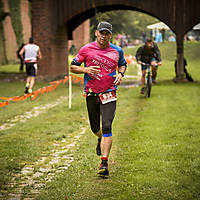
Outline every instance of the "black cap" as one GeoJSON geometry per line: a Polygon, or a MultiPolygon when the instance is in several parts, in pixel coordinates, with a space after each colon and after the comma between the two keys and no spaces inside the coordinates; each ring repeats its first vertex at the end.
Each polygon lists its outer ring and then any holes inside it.
{"type": "Polygon", "coordinates": [[[99,31],[103,31],[105,30],[108,31],[111,35],[112,33],[112,25],[110,23],[106,22],[102,21],[104,22],[100,22],[97,27],[98,32],[99,31]]]}

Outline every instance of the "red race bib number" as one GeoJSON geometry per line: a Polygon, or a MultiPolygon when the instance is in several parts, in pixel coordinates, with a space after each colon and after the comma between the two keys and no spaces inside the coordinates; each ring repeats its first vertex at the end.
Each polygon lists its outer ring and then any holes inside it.
{"type": "Polygon", "coordinates": [[[111,92],[104,93],[99,95],[100,99],[102,104],[105,104],[110,102],[118,100],[117,99],[117,98],[114,91],[109,91],[111,92]]]}

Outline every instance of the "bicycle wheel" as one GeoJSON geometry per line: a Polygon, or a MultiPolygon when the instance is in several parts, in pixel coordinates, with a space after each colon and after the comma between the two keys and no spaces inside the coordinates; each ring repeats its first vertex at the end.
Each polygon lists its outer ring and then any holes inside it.
{"type": "Polygon", "coordinates": [[[147,76],[146,87],[146,97],[149,98],[151,93],[152,79],[150,75],[147,76]]]}

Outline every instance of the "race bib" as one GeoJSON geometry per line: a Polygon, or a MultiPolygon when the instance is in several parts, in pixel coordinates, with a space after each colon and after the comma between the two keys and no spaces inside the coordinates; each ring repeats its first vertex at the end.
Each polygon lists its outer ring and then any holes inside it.
{"type": "Polygon", "coordinates": [[[117,99],[116,95],[114,91],[109,91],[111,92],[107,92],[99,95],[102,105],[103,104],[109,103],[110,102],[118,100],[117,99]]]}

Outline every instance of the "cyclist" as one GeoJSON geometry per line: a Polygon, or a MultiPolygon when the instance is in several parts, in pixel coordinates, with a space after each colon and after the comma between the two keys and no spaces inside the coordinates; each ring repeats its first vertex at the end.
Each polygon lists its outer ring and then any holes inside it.
{"type": "Polygon", "coordinates": [[[162,64],[160,51],[156,43],[154,43],[152,39],[147,39],[145,44],[143,46],[139,47],[136,53],[136,59],[139,65],[140,63],[141,65],[142,74],[141,79],[141,94],[144,94],[145,78],[147,67],[148,66],[141,63],[146,63],[151,65],[152,69],[152,82],[155,83],[156,83],[156,79],[158,66],[162,64]]]}
{"type": "Polygon", "coordinates": [[[109,42],[112,36],[112,25],[107,22],[100,22],[97,27],[97,30],[95,31],[96,41],[88,44],[81,48],[76,56],[73,60],[71,64],[71,72],[79,74],[84,72],[84,82],[85,86],[84,91],[86,94],[86,101],[90,124],[92,132],[98,137],[98,141],[96,151],[97,155],[101,155],[101,163],[97,174],[104,176],[109,175],[108,166],[108,158],[110,153],[112,142],[112,122],[114,118],[115,114],[116,106],[116,92],[117,86],[121,81],[126,69],[126,62],[123,55],[123,49],[109,42]],[[100,128],[100,114],[102,117],[102,128],[100,128]],[[85,67],[80,66],[84,61],[85,67]]]}

